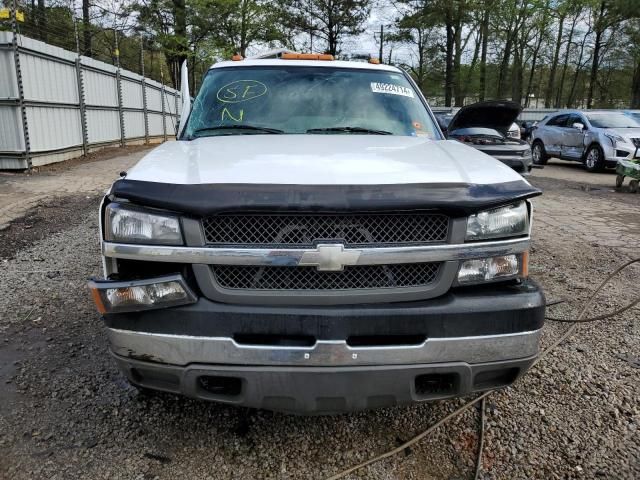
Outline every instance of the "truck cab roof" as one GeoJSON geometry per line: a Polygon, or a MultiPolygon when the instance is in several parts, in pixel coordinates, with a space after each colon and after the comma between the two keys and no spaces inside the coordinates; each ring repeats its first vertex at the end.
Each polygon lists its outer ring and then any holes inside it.
{"type": "Polygon", "coordinates": [[[257,59],[249,58],[235,61],[231,60],[219,62],[212,65],[209,70],[231,67],[237,68],[261,66],[312,67],[363,69],[378,71],[387,71],[400,73],[403,71],[394,66],[382,64],[377,64],[365,62],[334,60],[291,60],[279,58],[257,59]]]}

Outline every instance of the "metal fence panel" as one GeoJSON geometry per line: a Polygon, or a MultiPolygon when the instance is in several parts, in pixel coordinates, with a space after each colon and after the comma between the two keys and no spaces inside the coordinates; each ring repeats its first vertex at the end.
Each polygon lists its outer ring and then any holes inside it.
{"type": "Polygon", "coordinates": [[[125,105],[129,108],[136,108],[142,110],[143,106],[142,87],[140,83],[131,81],[123,77],[121,80],[122,97],[123,105],[125,105]]]}
{"type": "Polygon", "coordinates": [[[154,85],[148,82],[147,91],[147,107],[149,111],[160,112],[162,111],[162,97],[161,90],[154,85]]]}
{"type": "MultiPolygon", "coordinates": [[[[20,65],[21,69],[24,95],[25,100],[52,103],[77,104],[78,100],[77,83],[73,55],[60,48],[54,47],[44,44],[43,48],[36,50],[25,50],[21,55],[20,65]]],[[[23,36],[21,44],[24,48],[38,48],[40,43],[23,36]]]]}
{"type": "Polygon", "coordinates": [[[13,152],[18,153],[24,151],[24,140],[20,115],[20,111],[18,107],[8,106],[0,106],[0,156],[2,156],[2,152],[13,152]]]}
{"type": "Polygon", "coordinates": [[[85,101],[86,105],[118,107],[117,86],[115,74],[85,69],[83,71],[83,77],[85,96],[85,101]]]}
{"type": "MultiPolygon", "coordinates": [[[[6,47],[0,50],[0,98],[13,99],[18,98],[18,91],[15,73],[15,69],[13,57],[13,52],[8,48],[6,47]]],[[[7,46],[11,44],[11,32],[0,32],[0,46],[4,45],[7,46]]]]}
{"type": "Polygon", "coordinates": [[[126,139],[135,139],[140,138],[145,136],[144,113],[142,112],[129,111],[125,111],[124,114],[125,136],[126,139]]]}
{"type": "Polygon", "coordinates": [[[114,143],[120,141],[120,136],[119,115],[117,110],[88,109],[86,113],[87,125],[87,132],[89,144],[93,144],[114,143]]]}
{"type": "Polygon", "coordinates": [[[149,131],[149,135],[154,136],[163,135],[163,129],[162,114],[156,113],[148,113],[149,131]]]}
{"type": "Polygon", "coordinates": [[[72,147],[77,147],[82,145],[82,131],[80,121],[80,111],[76,108],[62,108],[55,106],[29,106],[27,109],[27,118],[29,127],[31,150],[34,153],[68,149],[72,147]]]}
{"type": "Polygon", "coordinates": [[[0,169],[20,169],[65,160],[85,153],[92,147],[143,139],[147,143],[151,137],[166,139],[175,133],[179,92],[136,74],[91,58],[78,57],[75,53],[17,34],[17,49],[13,43],[13,32],[0,32],[0,169]],[[147,86],[147,107],[145,111],[143,83],[147,86]],[[148,135],[145,129],[145,123],[149,124],[148,135]],[[82,126],[86,124],[86,139],[82,126]],[[18,82],[17,70],[22,81],[18,82]]]}

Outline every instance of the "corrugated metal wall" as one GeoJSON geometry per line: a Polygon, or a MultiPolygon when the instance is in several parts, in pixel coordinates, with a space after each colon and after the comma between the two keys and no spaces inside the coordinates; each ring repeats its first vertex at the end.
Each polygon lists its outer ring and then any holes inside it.
{"type": "Polygon", "coordinates": [[[174,135],[181,104],[178,91],[136,74],[87,57],[78,57],[75,53],[19,35],[17,51],[21,85],[18,80],[15,58],[16,50],[13,46],[11,32],[0,32],[0,169],[22,169],[54,162],[81,155],[93,147],[143,140],[147,142],[154,137],[162,139],[174,135]],[[144,99],[145,93],[147,98],[147,110],[145,119],[144,99]]]}

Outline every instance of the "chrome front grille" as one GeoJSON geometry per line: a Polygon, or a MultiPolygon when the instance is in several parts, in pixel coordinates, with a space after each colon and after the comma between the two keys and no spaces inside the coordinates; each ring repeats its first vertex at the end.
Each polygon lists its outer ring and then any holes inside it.
{"type": "Polygon", "coordinates": [[[429,212],[392,212],[388,213],[324,214],[305,213],[295,214],[290,213],[282,214],[273,213],[259,214],[222,214],[202,219],[202,223],[206,244],[211,246],[226,245],[249,247],[262,247],[266,246],[300,248],[311,247],[321,241],[340,242],[346,247],[372,246],[412,245],[443,242],[447,241],[449,230],[449,219],[446,215],[429,212]]]}
{"type": "Polygon", "coordinates": [[[428,286],[436,280],[441,266],[441,262],[425,263],[382,265],[350,266],[341,271],[320,271],[313,267],[271,267],[212,265],[211,270],[216,281],[221,288],[239,290],[302,291],[352,290],[419,287],[428,286]]]}

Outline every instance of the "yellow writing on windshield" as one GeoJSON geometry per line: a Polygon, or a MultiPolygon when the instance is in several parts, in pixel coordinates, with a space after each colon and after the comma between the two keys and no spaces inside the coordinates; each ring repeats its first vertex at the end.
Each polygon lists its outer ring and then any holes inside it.
{"type": "Polygon", "coordinates": [[[244,114],[244,110],[240,108],[239,112],[235,113],[235,114],[225,107],[222,111],[221,114],[221,121],[224,121],[226,117],[227,118],[233,121],[238,122],[242,122],[244,114]]]}
{"type": "Polygon", "coordinates": [[[238,103],[251,100],[261,96],[267,93],[267,86],[260,82],[255,80],[237,80],[227,84],[220,88],[217,93],[217,98],[220,102],[227,103],[238,103]]]}

